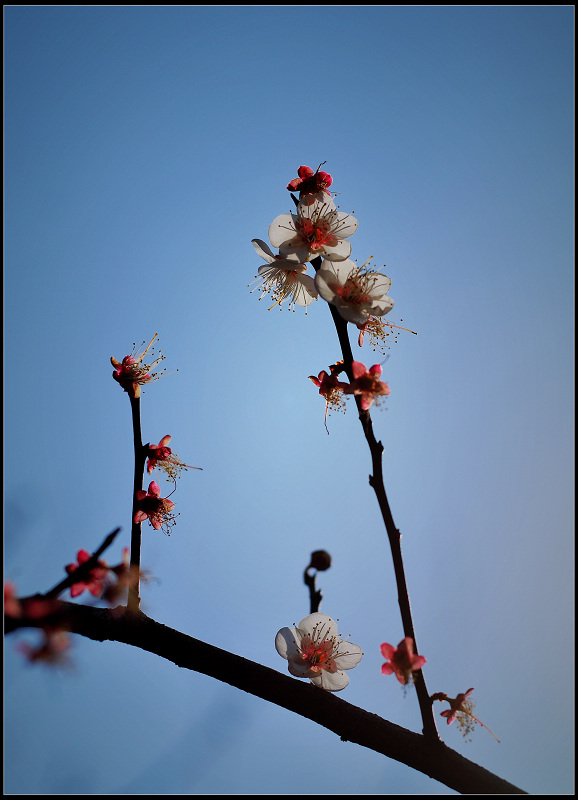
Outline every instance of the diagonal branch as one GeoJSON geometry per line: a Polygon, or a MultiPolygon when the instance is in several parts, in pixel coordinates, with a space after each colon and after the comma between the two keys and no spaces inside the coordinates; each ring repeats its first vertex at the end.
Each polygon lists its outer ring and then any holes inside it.
{"type": "MultiPolygon", "coordinates": [[[[344,741],[349,741],[383,754],[437,780],[458,792],[472,794],[523,794],[527,793],[465,758],[436,739],[412,732],[351,704],[334,695],[272,669],[203,642],[159,623],[140,612],[131,612],[122,606],[109,610],[59,601],[58,610],[50,622],[96,641],[118,641],[155,654],[185,668],[207,675],[307,718],[332,731],[344,741]]],[[[40,627],[48,622],[46,618],[40,621],[6,618],[6,633],[21,627],[40,627]]]]}

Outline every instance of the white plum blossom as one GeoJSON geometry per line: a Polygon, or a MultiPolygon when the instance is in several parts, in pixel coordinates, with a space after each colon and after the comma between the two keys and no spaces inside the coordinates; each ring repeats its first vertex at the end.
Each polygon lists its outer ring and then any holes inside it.
{"type": "Polygon", "coordinates": [[[356,232],[358,221],[347,213],[338,211],[331,197],[327,195],[321,200],[318,195],[310,195],[299,201],[296,214],[281,214],[269,226],[268,234],[271,244],[279,249],[280,254],[283,258],[296,257],[298,261],[304,262],[321,255],[332,261],[341,261],[347,259],[351,253],[351,244],[346,240],[356,232]]]}
{"type": "Polygon", "coordinates": [[[288,256],[284,258],[279,255],[275,256],[266,243],[258,239],[253,239],[252,243],[258,253],[266,263],[258,269],[258,274],[262,279],[260,285],[262,292],[260,299],[268,293],[276,301],[271,308],[278,304],[281,305],[286,298],[290,298],[289,309],[294,308],[295,304],[306,307],[319,297],[313,278],[305,274],[307,267],[294,256],[288,256]]]}
{"type": "Polygon", "coordinates": [[[360,647],[339,637],[336,622],[326,614],[316,612],[301,620],[297,627],[284,627],[276,635],[275,646],[279,655],[288,660],[288,670],[292,675],[302,678],[309,678],[311,683],[328,691],[340,691],[349,684],[349,678],[344,671],[354,668],[361,660],[363,653],[360,647]]]}
{"type": "Polygon", "coordinates": [[[394,307],[394,302],[387,294],[391,285],[390,278],[377,271],[365,268],[368,261],[360,267],[350,259],[337,262],[324,259],[315,277],[315,284],[321,297],[329,303],[335,306],[343,318],[361,328],[367,323],[370,317],[379,317],[388,313],[394,307]]]}

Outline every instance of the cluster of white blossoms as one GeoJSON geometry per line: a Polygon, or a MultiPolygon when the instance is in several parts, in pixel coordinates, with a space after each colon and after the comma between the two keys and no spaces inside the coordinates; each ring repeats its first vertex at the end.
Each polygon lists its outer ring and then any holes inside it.
{"type": "MultiPolygon", "coordinates": [[[[338,209],[329,190],[333,180],[328,173],[302,166],[298,170],[298,177],[288,184],[287,190],[299,193],[299,199],[292,193],[296,212],[278,215],[268,227],[269,244],[260,239],[252,239],[252,245],[265,263],[257,269],[261,298],[269,294],[273,300],[272,308],[287,300],[291,311],[297,306],[307,307],[320,297],[333,306],[344,320],[358,326],[360,347],[366,331],[371,343],[388,335],[380,319],[393,308],[394,302],[388,295],[391,283],[389,278],[365,263],[360,267],[350,259],[352,248],[349,239],[357,232],[358,222],[353,216],[338,209]],[[315,272],[314,276],[306,274],[310,262],[315,272]]],[[[358,665],[363,655],[360,647],[339,636],[336,622],[327,615],[316,611],[293,626],[280,629],[275,638],[276,651],[287,661],[290,674],[300,678],[308,678],[313,685],[330,692],[340,691],[350,683],[347,671],[358,665]]],[[[344,394],[357,395],[360,409],[366,412],[375,400],[389,394],[389,386],[380,381],[381,367],[378,363],[368,370],[361,362],[352,360],[349,383],[340,382],[339,376],[346,369],[342,361],[310,378],[326,401],[326,421],[329,407],[341,407],[344,394]]]]}
{"type": "Polygon", "coordinates": [[[354,324],[363,332],[373,321],[389,312],[395,303],[387,296],[391,283],[388,277],[368,267],[366,262],[360,267],[350,259],[352,245],[348,240],[357,231],[358,221],[353,216],[338,209],[327,187],[331,185],[333,178],[327,173],[301,166],[298,171],[299,176],[286,187],[291,191],[299,191],[299,200],[292,195],[296,205],[296,212],[278,215],[269,226],[268,235],[271,246],[278,249],[278,255],[261,239],[252,240],[255,249],[265,262],[258,271],[261,293],[260,299],[267,294],[274,300],[273,307],[289,299],[289,308],[294,310],[296,305],[306,307],[319,297],[334,306],[345,320],[354,324]],[[307,274],[307,264],[314,261],[315,274],[314,278],[307,274]]]}

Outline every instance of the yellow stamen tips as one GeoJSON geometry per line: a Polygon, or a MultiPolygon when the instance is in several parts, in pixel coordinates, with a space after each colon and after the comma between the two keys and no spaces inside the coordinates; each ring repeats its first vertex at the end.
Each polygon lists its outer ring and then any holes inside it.
{"type": "Polygon", "coordinates": [[[281,294],[274,304],[268,308],[268,311],[272,310],[274,307],[281,303],[283,299],[288,295],[284,294],[281,294]]]}
{"type": "Polygon", "coordinates": [[[152,345],[154,341],[158,336],[158,333],[155,333],[151,340],[144,351],[142,353],[138,359],[138,363],[140,363],[152,345]]]}
{"type": "Polygon", "coordinates": [[[384,321],[383,322],[384,325],[388,325],[390,328],[394,328],[412,333],[412,334],[417,335],[417,332],[414,331],[408,328],[407,328],[384,321]]]}
{"type": "Polygon", "coordinates": [[[362,265],[359,269],[360,271],[364,269],[370,263],[373,258],[373,255],[371,255],[362,265]]]}

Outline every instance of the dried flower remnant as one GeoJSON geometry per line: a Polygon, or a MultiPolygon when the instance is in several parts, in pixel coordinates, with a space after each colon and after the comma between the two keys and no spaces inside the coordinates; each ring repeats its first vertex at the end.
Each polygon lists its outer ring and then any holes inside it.
{"type": "Polygon", "coordinates": [[[356,219],[347,213],[338,211],[332,199],[328,196],[320,200],[314,196],[313,202],[308,196],[299,201],[296,214],[281,214],[270,224],[268,233],[271,244],[278,248],[282,258],[295,258],[298,262],[303,263],[318,256],[323,256],[330,261],[341,261],[347,259],[351,252],[351,244],[346,240],[356,232],[358,223],[356,219]]]}
{"type": "Polygon", "coordinates": [[[396,649],[391,644],[383,643],[380,648],[383,656],[387,659],[386,663],[382,665],[382,674],[388,675],[395,674],[399,682],[405,686],[414,678],[413,673],[422,668],[426,662],[425,658],[414,653],[414,647],[412,638],[408,636],[399,643],[396,649]]]}
{"type": "Polygon", "coordinates": [[[131,397],[136,398],[140,397],[142,385],[157,380],[162,376],[163,370],[158,374],[150,371],[161,362],[166,357],[159,353],[159,356],[149,364],[143,363],[143,359],[153,343],[158,334],[155,333],[148,346],[141,352],[135,352],[136,345],[134,345],[132,353],[124,357],[121,363],[113,357],[111,357],[111,362],[115,369],[112,376],[131,397]]]}
{"type": "Polygon", "coordinates": [[[171,513],[175,504],[167,498],[161,498],[161,492],[160,488],[156,482],[152,481],[149,485],[148,493],[141,489],[136,492],[137,506],[137,510],[134,516],[134,522],[138,524],[148,519],[155,530],[163,529],[166,534],[170,535],[169,528],[176,524],[176,519],[171,513]]]}
{"type": "Polygon", "coordinates": [[[275,646],[279,655],[288,660],[288,670],[294,676],[309,679],[315,686],[330,691],[340,691],[348,685],[349,678],[344,671],[354,668],[361,660],[363,653],[360,647],[339,637],[337,623],[326,614],[316,612],[301,620],[297,626],[282,628],[276,635],[275,646]]]}
{"type": "Polygon", "coordinates": [[[275,302],[269,309],[270,310],[277,305],[281,306],[284,300],[290,299],[288,308],[293,311],[296,304],[305,308],[317,299],[318,294],[312,277],[305,274],[308,267],[293,256],[283,258],[279,255],[275,255],[264,241],[255,238],[252,243],[256,251],[266,263],[258,268],[258,276],[256,280],[260,280],[261,293],[259,301],[268,293],[275,302]]]}
{"type": "Polygon", "coordinates": [[[470,740],[476,723],[485,728],[493,737],[496,741],[500,741],[490,729],[482,722],[474,716],[473,712],[475,705],[474,701],[469,697],[475,689],[471,688],[467,692],[458,694],[455,698],[450,698],[444,693],[436,693],[431,696],[432,702],[437,700],[446,701],[450,704],[450,709],[441,712],[441,716],[446,717],[448,726],[455,720],[462,734],[466,740],[470,740]]]}
{"type": "MultiPolygon", "coordinates": [[[[82,579],[72,584],[70,591],[71,597],[77,597],[85,591],[89,591],[94,597],[100,597],[104,589],[104,579],[106,578],[109,568],[105,561],[98,561],[97,565],[90,569],[88,573],[84,573],[82,579]]],[[[82,549],[77,552],[77,563],[73,563],[65,566],[65,570],[69,575],[73,575],[80,567],[91,559],[91,554],[85,550],[82,549]]]]}
{"type": "Polygon", "coordinates": [[[377,399],[382,396],[386,396],[390,394],[390,390],[387,384],[379,380],[382,370],[381,365],[375,364],[367,370],[364,364],[353,360],[351,368],[354,380],[347,384],[344,393],[360,396],[362,410],[368,410],[377,399]]]}
{"type": "Polygon", "coordinates": [[[370,316],[379,317],[388,313],[394,307],[394,302],[387,294],[391,286],[390,278],[376,270],[368,269],[369,260],[360,267],[350,259],[336,262],[324,259],[315,277],[315,284],[321,297],[336,308],[342,317],[360,328],[367,324],[370,316]]]}
{"type": "Polygon", "coordinates": [[[147,467],[147,473],[150,474],[156,467],[167,474],[167,479],[173,481],[178,478],[182,470],[193,469],[202,470],[202,468],[184,464],[168,445],[173,437],[166,435],[161,440],[158,445],[154,446],[149,444],[147,467]]]}
{"type": "Polygon", "coordinates": [[[326,172],[320,171],[320,167],[326,162],[322,162],[315,172],[308,166],[300,166],[298,169],[298,177],[289,182],[286,188],[290,191],[299,191],[300,198],[309,195],[316,195],[321,192],[325,192],[329,196],[328,188],[332,183],[332,176],[326,172]]]}

